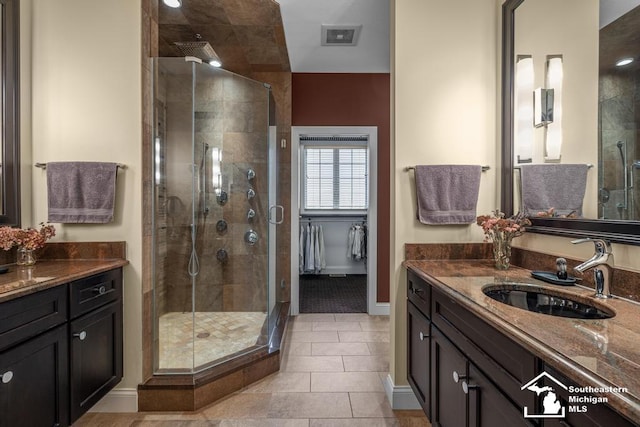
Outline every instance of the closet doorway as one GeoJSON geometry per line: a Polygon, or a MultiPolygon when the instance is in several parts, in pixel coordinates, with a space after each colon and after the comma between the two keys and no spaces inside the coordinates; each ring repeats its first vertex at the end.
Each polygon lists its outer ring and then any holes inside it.
{"type": "Polygon", "coordinates": [[[377,284],[376,271],[377,251],[377,127],[304,127],[292,127],[291,250],[291,314],[333,312],[351,313],[388,314],[388,306],[376,304],[377,284]]]}

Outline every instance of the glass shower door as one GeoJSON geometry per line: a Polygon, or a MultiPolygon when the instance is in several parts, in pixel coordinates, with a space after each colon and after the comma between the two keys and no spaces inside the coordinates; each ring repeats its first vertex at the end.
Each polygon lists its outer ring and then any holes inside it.
{"type": "Polygon", "coordinates": [[[269,200],[268,109],[269,90],[263,84],[208,65],[188,62],[183,58],[157,58],[155,62],[154,102],[156,106],[154,137],[155,178],[154,237],[156,373],[196,372],[267,345],[269,256],[268,207],[269,200]]]}

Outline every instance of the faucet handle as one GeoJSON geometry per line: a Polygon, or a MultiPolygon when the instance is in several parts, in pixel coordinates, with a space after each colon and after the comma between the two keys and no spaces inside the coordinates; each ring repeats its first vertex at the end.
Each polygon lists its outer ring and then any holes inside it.
{"type": "Polygon", "coordinates": [[[603,239],[597,238],[582,238],[584,239],[579,239],[571,241],[572,244],[577,244],[589,242],[593,242],[594,244],[596,253],[602,254],[604,253],[611,254],[612,250],[610,242],[603,239]]]}

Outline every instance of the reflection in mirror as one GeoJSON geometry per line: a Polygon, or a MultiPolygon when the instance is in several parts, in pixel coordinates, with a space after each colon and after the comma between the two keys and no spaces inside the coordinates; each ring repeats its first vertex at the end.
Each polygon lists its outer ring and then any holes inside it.
{"type": "Polygon", "coordinates": [[[636,7],[610,22],[601,20],[600,39],[600,57],[599,68],[600,152],[599,217],[606,219],[631,220],[640,220],[640,146],[640,47],[640,5],[636,7]]]}
{"type": "Polygon", "coordinates": [[[613,241],[640,244],[640,101],[640,0],[632,0],[621,10],[621,3],[614,0],[507,0],[503,6],[503,137],[502,210],[509,214],[522,209],[528,196],[523,190],[521,171],[526,170],[529,177],[535,164],[544,177],[562,171],[552,185],[539,186],[539,193],[548,193],[549,197],[535,208],[548,212],[538,217],[534,214],[532,231],[569,236],[603,236],[613,241]],[[557,201],[568,187],[577,188],[584,187],[583,207],[567,218],[558,218],[556,209],[549,218],[549,209],[563,206],[557,201]],[[583,182],[579,183],[575,171],[578,166],[589,169],[583,182]],[[554,65],[560,70],[560,80],[554,80],[554,65]],[[625,65],[615,65],[622,59],[634,59],[625,65]]]}
{"type": "Polygon", "coordinates": [[[2,108],[1,112],[0,131],[2,147],[0,161],[0,223],[6,225],[20,225],[20,208],[19,145],[19,87],[18,83],[19,71],[19,25],[19,0],[3,0],[0,4],[1,9],[0,32],[0,46],[2,46],[0,69],[3,90],[0,104],[2,108]]]}

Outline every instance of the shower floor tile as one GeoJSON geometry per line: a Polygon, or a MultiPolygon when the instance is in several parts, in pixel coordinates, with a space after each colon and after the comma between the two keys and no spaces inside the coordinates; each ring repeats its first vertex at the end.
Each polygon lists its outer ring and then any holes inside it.
{"type": "Polygon", "coordinates": [[[260,337],[266,317],[266,313],[258,312],[201,312],[191,313],[171,312],[161,316],[159,320],[159,369],[191,369],[211,362],[255,345],[260,337]]]}

